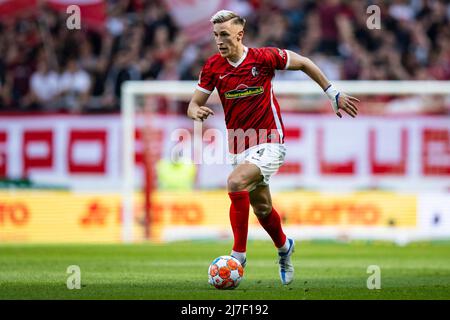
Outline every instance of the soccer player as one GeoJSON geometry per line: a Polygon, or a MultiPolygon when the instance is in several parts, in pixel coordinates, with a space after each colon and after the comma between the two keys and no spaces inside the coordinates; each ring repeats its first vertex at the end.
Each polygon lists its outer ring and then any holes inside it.
{"type": "Polygon", "coordinates": [[[205,105],[212,92],[216,87],[224,110],[227,129],[229,154],[234,169],[227,180],[228,193],[231,200],[230,213],[230,220],[234,238],[234,243],[231,253],[245,268],[249,212],[250,205],[262,226],[270,236],[278,250],[280,280],[285,286],[294,280],[294,268],[290,257],[294,251],[294,240],[286,237],[283,231],[279,214],[272,205],[269,184],[270,177],[277,171],[284,161],[286,150],[284,143],[284,128],[279,105],[272,89],[272,81],[276,70],[300,70],[304,72],[318,84],[329,98],[333,109],[337,116],[342,117],[341,110],[353,117],[357,115],[357,99],[340,92],[335,88],[317,66],[309,59],[291,51],[272,47],[258,48],[247,48],[243,43],[245,19],[230,11],[220,10],[212,18],[214,38],[219,52],[207,60],[200,74],[198,84],[189,104],[187,115],[197,121],[203,121],[215,113],[205,105]]]}

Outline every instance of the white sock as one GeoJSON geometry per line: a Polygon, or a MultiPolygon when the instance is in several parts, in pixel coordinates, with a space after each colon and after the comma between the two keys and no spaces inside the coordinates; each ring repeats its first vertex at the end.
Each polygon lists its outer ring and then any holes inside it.
{"type": "Polygon", "coordinates": [[[236,258],[241,264],[245,261],[246,257],[246,252],[237,252],[233,250],[232,249],[231,256],[232,256],[236,258]]]}
{"type": "Polygon", "coordinates": [[[278,252],[283,253],[284,253],[288,252],[289,248],[289,242],[287,237],[286,240],[283,246],[279,248],[278,247],[278,252]]]}

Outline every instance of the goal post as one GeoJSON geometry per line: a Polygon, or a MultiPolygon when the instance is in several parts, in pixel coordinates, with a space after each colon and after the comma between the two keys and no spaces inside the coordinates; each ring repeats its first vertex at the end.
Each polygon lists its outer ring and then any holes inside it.
{"type": "MultiPolygon", "coordinates": [[[[122,230],[122,238],[125,243],[133,242],[135,238],[133,231],[133,222],[135,201],[134,197],[136,190],[135,159],[135,140],[136,120],[138,104],[136,99],[140,96],[164,96],[173,99],[180,99],[189,100],[197,85],[197,81],[127,81],[122,84],[121,91],[122,157],[122,230]]],[[[350,95],[366,95],[370,96],[383,95],[403,96],[408,95],[443,95],[447,100],[450,95],[450,81],[332,81],[336,88],[350,95]]],[[[322,90],[314,81],[274,81],[274,93],[278,96],[325,96],[322,90]]],[[[215,90],[212,95],[217,99],[217,94],[215,90]]],[[[280,103],[282,114],[283,112],[283,103],[280,103]]]]}

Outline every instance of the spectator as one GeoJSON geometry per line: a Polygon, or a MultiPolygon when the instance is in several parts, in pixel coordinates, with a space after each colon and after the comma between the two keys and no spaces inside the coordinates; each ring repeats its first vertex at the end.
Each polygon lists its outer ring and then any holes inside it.
{"type": "Polygon", "coordinates": [[[337,25],[336,20],[338,16],[341,12],[341,6],[339,0],[326,0],[320,2],[317,9],[320,23],[320,30],[321,30],[319,51],[325,54],[334,56],[338,55],[338,29],[337,25]]]}
{"type": "Polygon", "coordinates": [[[8,63],[6,73],[5,85],[8,95],[7,99],[10,106],[17,106],[25,109],[30,105],[29,96],[30,98],[29,91],[30,89],[29,84],[29,80],[32,74],[33,65],[29,63],[24,49],[14,44],[7,52],[7,59],[8,63]]]}
{"type": "Polygon", "coordinates": [[[79,68],[77,60],[73,59],[68,59],[65,70],[59,77],[59,93],[61,97],[61,102],[62,106],[72,112],[78,113],[82,111],[84,107],[86,107],[88,101],[91,85],[91,80],[89,74],[85,71],[79,68]]]}
{"type": "Polygon", "coordinates": [[[6,90],[6,69],[5,64],[1,56],[0,59],[0,109],[6,105],[6,103],[5,98],[7,93],[6,90]]]}
{"type": "Polygon", "coordinates": [[[124,81],[131,80],[140,80],[141,76],[139,68],[137,62],[135,65],[134,60],[133,53],[129,48],[124,48],[119,51],[116,56],[113,64],[107,75],[105,89],[105,97],[104,104],[110,108],[116,110],[120,109],[119,108],[121,93],[121,86],[124,81]]]}
{"type": "Polygon", "coordinates": [[[48,63],[44,57],[39,62],[36,71],[32,74],[30,83],[31,91],[31,95],[32,105],[36,108],[42,110],[55,111],[59,106],[60,101],[59,98],[59,78],[57,73],[49,69],[48,63]]]}

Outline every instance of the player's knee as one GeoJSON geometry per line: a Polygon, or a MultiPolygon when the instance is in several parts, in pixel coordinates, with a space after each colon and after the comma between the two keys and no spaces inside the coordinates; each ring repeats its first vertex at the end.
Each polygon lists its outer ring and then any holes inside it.
{"type": "Polygon", "coordinates": [[[271,213],[272,209],[272,205],[269,203],[258,203],[260,204],[256,204],[252,205],[254,213],[257,217],[259,219],[263,219],[265,218],[271,213]]]}
{"type": "Polygon", "coordinates": [[[230,192],[234,192],[241,191],[245,190],[247,186],[247,179],[242,175],[232,175],[228,178],[227,185],[228,189],[230,192]]]}

